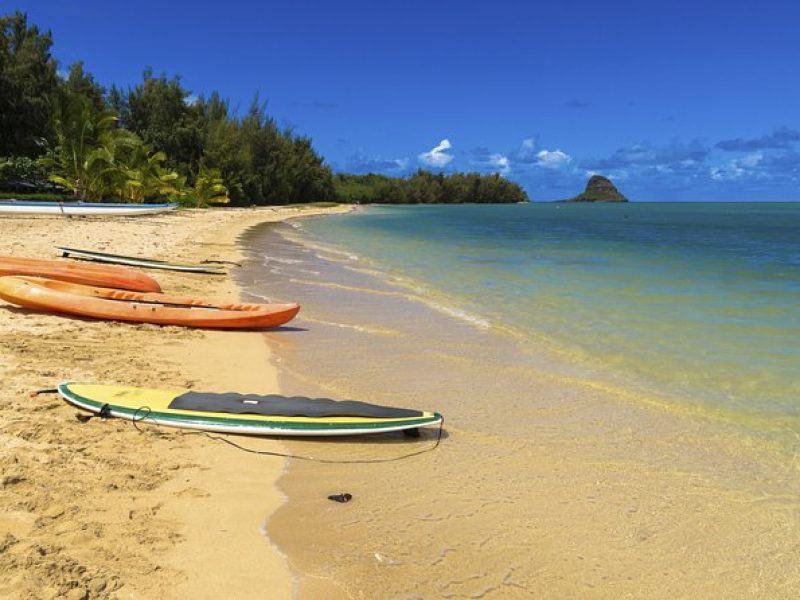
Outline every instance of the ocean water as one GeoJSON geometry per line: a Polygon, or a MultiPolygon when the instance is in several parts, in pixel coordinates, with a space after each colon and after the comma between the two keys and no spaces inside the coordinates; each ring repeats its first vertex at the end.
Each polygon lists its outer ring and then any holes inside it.
{"type": "Polygon", "coordinates": [[[492,327],[545,348],[563,360],[586,367],[593,375],[649,397],[752,422],[755,426],[799,431],[800,401],[800,204],[672,204],[588,205],[541,204],[496,206],[373,208],[354,215],[312,221],[303,226],[317,238],[348,250],[377,268],[383,269],[451,314],[473,321],[479,327],[492,327]]]}
{"type": "MultiPolygon", "coordinates": [[[[390,463],[326,465],[295,461],[281,483],[290,501],[270,523],[270,533],[290,558],[302,597],[671,597],[773,596],[800,590],[800,567],[790,558],[800,530],[800,442],[800,204],[649,204],[603,205],[530,204],[501,206],[372,207],[349,214],[261,227],[246,237],[250,258],[242,277],[253,299],[298,300],[303,306],[295,328],[271,334],[286,393],[319,394],[442,411],[447,433],[437,451],[390,463]],[[356,499],[345,507],[331,505],[325,496],[346,490],[356,499]]],[[[290,442],[294,452],[341,460],[389,458],[433,444],[431,431],[420,440],[386,439],[290,442]]]]}

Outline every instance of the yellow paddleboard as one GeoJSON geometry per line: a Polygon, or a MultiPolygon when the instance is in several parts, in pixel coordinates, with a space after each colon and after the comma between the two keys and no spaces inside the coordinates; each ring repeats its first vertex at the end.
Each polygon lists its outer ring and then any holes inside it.
{"type": "MultiPolygon", "coordinates": [[[[349,402],[338,403],[325,399],[312,399],[299,397],[202,394],[183,389],[155,389],[125,386],[67,382],[58,385],[58,392],[68,402],[86,410],[108,416],[175,427],[229,433],[272,436],[342,436],[408,430],[441,423],[443,416],[434,412],[416,411],[349,402]],[[377,417],[371,416],[289,416],[278,414],[246,414],[248,404],[259,404],[262,413],[272,400],[285,408],[295,402],[299,407],[320,402],[337,412],[336,405],[360,405],[381,412],[414,415],[377,417]],[[218,397],[217,405],[229,403],[233,412],[193,410],[170,407],[188,395],[218,397]]],[[[340,408],[338,412],[347,412],[340,408]]]]}

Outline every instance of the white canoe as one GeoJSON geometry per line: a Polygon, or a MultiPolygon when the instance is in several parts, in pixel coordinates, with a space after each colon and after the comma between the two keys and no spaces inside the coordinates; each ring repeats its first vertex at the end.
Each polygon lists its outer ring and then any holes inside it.
{"type": "Polygon", "coordinates": [[[113,203],[71,202],[20,201],[22,200],[0,200],[0,214],[29,215],[40,215],[49,214],[71,216],[96,215],[107,215],[130,216],[159,213],[175,209],[178,204],[135,204],[113,203]]]}

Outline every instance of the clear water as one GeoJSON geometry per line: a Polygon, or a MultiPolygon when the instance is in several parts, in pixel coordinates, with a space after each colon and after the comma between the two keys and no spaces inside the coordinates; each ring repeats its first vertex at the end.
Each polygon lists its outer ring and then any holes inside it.
{"type": "Polygon", "coordinates": [[[344,461],[340,464],[292,461],[280,485],[290,500],[269,521],[269,535],[287,555],[303,598],[566,598],[800,597],[800,566],[795,555],[800,526],[799,391],[800,205],[535,205],[374,207],[351,214],[268,225],[252,230],[244,240],[250,258],[239,274],[253,300],[299,301],[303,307],[293,326],[267,334],[281,369],[281,388],[286,394],[319,395],[440,411],[445,417],[445,436],[439,449],[404,460],[394,458],[432,445],[434,430],[413,441],[396,436],[288,442],[291,453],[344,461]],[[346,506],[330,502],[326,496],[346,491],[354,497],[346,506]]]}
{"type": "Polygon", "coordinates": [[[393,275],[396,283],[408,285],[442,308],[485,327],[496,328],[561,357],[570,368],[579,363],[610,384],[618,385],[642,397],[706,411],[773,430],[795,428],[800,411],[800,204],[710,204],[544,205],[540,204],[496,206],[375,207],[351,215],[306,221],[302,226],[317,239],[354,253],[361,261],[393,275]]]}

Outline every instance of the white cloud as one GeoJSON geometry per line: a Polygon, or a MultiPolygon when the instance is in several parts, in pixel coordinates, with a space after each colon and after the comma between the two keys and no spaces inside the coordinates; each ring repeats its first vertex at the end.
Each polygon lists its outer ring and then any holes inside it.
{"type": "Polygon", "coordinates": [[[418,155],[418,160],[429,166],[436,168],[443,168],[452,161],[454,157],[446,152],[452,145],[448,139],[443,139],[438,145],[428,152],[424,152],[418,155]]]}
{"type": "Polygon", "coordinates": [[[765,156],[759,151],[745,155],[740,158],[732,160],[725,166],[712,166],[709,170],[709,175],[712,180],[719,181],[732,180],[741,179],[745,177],[755,177],[761,179],[769,178],[769,174],[759,171],[759,165],[765,156]]]}
{"type": "Polygon", "coordinates": [[[718,181],[722,181],[727,178],[725,170],[719,167],[714,166],[709,169],[709,174],[712,180],[718,181]]]}
{"type": "Polygon", "coordinates": [[[538,162],[536,155],[537,142],[535,138],[531,137],[523,139],[519,148],[511,152],[510,156],[516,165],[520,165],[524,164],[528,165],[535,164],[538,162]]]}
{"type": "Polygon", "coordinates": [[[376,173],[387,174],[399,174],[407,170],[409,162],[408,158],[404,158],[385,159],[378,155],[370,155],[362,148],[358,148],[358,150],[348,158],[344,166],[346,171],[356,174],[376,173]]]}
{"type": "Polygon", "coordinates": [[[541,150],[536,154],[537,160],[537,165],[546,168],[557,169],[570,163],[572,159],[572,157],[558,149],[554,150],[555,151],[541,150]]]}
{"type": "Polygon", "coordinates": [[[763,154],[760,152],[754,152],[743,157],[735,161],[736,166],[743,169],[754,168],[760,163],[763,158],[763,154]]]}
{"type": "Polygon", "coordinates": [[[510,170],[511,167],[509,158],[501,154],[491,154],[489,158],[489,163],[492,167],[496,168],[499,173],[503,174],[507,174],[510,170]]]}

